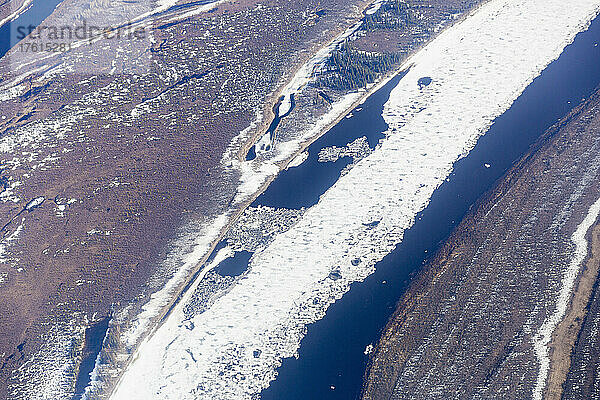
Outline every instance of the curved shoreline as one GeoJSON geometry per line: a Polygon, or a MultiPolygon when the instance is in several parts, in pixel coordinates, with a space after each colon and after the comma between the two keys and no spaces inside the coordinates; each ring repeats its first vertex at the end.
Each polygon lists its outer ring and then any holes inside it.
{"type": "Polygon", "coordinates": [[[551,358],[549,354],[552,337],[558,334],[557,328],[565,319],[569,306],[578,290],[574,287],[577,280],[582,278],[582,269],[585,270],[585,261],[588,256],[588,242],[586,238],[589,231],[600,215],[600,199],[598,199],[590,208],[586,216],[571,237],[571,240],[576,247],[573,257],[564,275],[561,283],[561,287],[554,312],[546,319],[538,331],[537,338],[534,344],[535,351],[541,366],[533,395],[534,400],[542,400],[544,391],[548,390],[547,385],[547,381],[550,370],[551,358]]]}
{"type": "MultiPolygon", "coordinates": [[[[503,103],[502,107],[506,106],[507,107],[514,101],[514,97],[512,97],[514,91],[526,86],[526,84],[530,82],[533,78],[533,76],[537,76],[536,72],[540,71],[552,60],[560,54],[555,54],[559,50],[563,48],[561,46],[560,49],[548,48],[549,53],[548,55],[549,59],[547,61],[545,58],[541,60],[535,59],[531,59],[523,60],[523,62],[530,63],[534,65],[526,64],[527,68],[523,68],[521,75],[518,75],[523,81],[517,89],[510,90],[512,87],[502,87],[506,91],[495,92],[491,92],[499,97],[502,97],[503,103]],[[536,75],[529,76],[533,73],[536,75]],[[543,65],[537,64],[539,63],[543,63],[543,65]],[[507,93],[505,97],[504,93],[507,93]]],[[[326,203],[321,203],[320,207],[323,208],[323,207],[331,209],[332,208],[328,206],[330,202],[334,201],[339,198],[334,196],[339,195],[343,195],[345,192],[345,188],[342,184],[351,184],[356,177],[357,180],[360,176],[362,179],[361,171],[353,170],[353,173],[347,176],[343,182],[338,182],[341,183],[333,188],[338,190],[330,191],[328,193],[330,199],[329,203],[326,203]],[[332,200],[331,197],[335,197],[332,200]]],[[[376,157],[366,159],[368,162],[365,164],[359,164],[360,170],[368,170],[371,163],[378,162],[380,157],[384,157],[383,156],[388,153],[383,152],[377,153],[376,157]]],[[[389,142],[385,142],[384,148],[385,148],[389,151],[396,149],[396,143],[404,138],[403,136],[398,136],[393,138],[396,140],[390,140],[389,142]]],[[[481,111],[481,102],[475,100],[467,94],[465,94],[469,99],[472,102],[467,104],[468,107],[473,107],[475,111],[481,111]]],[[[476,52],[481,51],[481,47],[477,46],[478,47],[471,46],[466,42],[461,48],[468,54],[472,54],[469,52],[476,52]]],[[[518,32],[514,35],[522,41],[529,40],[532,34],[529,30],[525,30],[520,37],[518,32]]],[[[311,227],[311,221],[304,223],[301,229],[296,229],[297,233],[301,235],[303,231],[301,230],[307,227],[307,229],[311,227]]],[[[381,174],[376,176],[381,180],[386,181],[381,183],[388,185],[389,180],[387,175],[381,174]]],[[[454,86],[450,85],[448,91],[443,93],[447,96],[453,97],[454,91],[454,86]]],[[[351,223],[356,225],[360,225],[359,223],[360,215],[355,215],[351,223]]],[[[135,370],[143,374],[148,369],[144,369],[144,364],[143,363],[135,370]]],[[[466,63],[462,63],[464,64],[459,64],[461,68],[469,70],[473,65],[466,63]]],[[[505,70],[500,70],[500,72],[496,69],[490,67],[489,74],[495,74],[500,73],[505,70]]],[[[475,20],[474,24],[482,24],[487,23],[486,19],[482,17],[484,19],[479,19],[475,20]]],[[[268,284],[268,279],[266,282],[264,281],[257,282],[261,284],[257,286],[251,286],[250,290],[253,290],[264,284],[268,284]]],[[[576,25],[571,27],[571,31],[574,35],[578,31],[572,31],[575,29],[580,29],[580,25],[579,23],[576,25]]],[[[412,85],[406,82],[406,90],[412,93],[416,88],[413,91],[412,85]]],[[[479,134],[482,128],[478,124],[477,129],[473,128],[474,134],[479,134]]],[[[422,73],[427,72],[420,70],[418,71],[416,70],[411,74],[421,76],[422,73]]],[[[548,23],[552,22],[555,14],[550,15],[550,13],[546,15],[548,15],[548,23]]],[[[391,171],[396,171],[393,173],[402,173],[400,171],[405,171],[404,169],[392,168],[391,171]]],[[[441,122],[440,126],[444,126],[447,129],[451,129],[446,122],[441,122]]],[[[514,74],[514,69],[507,69],[506,72],[508,74],[514,74]]],[[[260,306],[268,303],[264,303],[265,299],[259,298],[260,306]]],[[[188,335],[183,332],[179,335],[181,340],[188,335]]],[[[212,316],[207,316],[208,313],[202,315],[203,320],[207,318],[212,318],[212,316]]],[[[470,146],[473,143],[474,139],[470,139],[466,144],[470,146]]],[[[449,57],[459,57],[461,53],[449,55],[449,57]]],[[[449,83],[455,83],[455,81],[451,79],[447,79],[445,82],[449,83]]],[[[543,25],[538,29],[542,30],[547,29],[547,25],[543,25]]],[[[571,35],[563,40],[567,42],[562,44],[567,45],[568,43],[567,39],[571,39],[571,35]]],[[[440,82],[444,82],[443,78],[444,76],[442,71],[440,71],[441,77],[440,82]]],[[[458,33],[455,31],[455,35],[451,37],[453,40],[457,38],[458,33]]],[[[497,102],[490,102],[487,106],[491,107],[496,107],[492,105],[497,102]]],[[[137,372],[132,372],[131,377],[137,377],[137,372]]],[[[164,337],[161,339],[157,339],[159,343],[156,343],[161,347],[160,341],[166,338],[164,337]]],[[[328,266],[323,264],[324,265],[318,265],[319,268],[325,268],[328,266]]],[[[432,179],[442,179],[438,178],[439,174],[432,177],[432,179]]],[[[172,346],[169,344],[170,353],[175,346],[172,346]]],[[[498,88],[494,86],[489,89],[493,91],[498,88]]],[[[444,66],[447,66],[447,68],[451,68],[451,66],[448,66],[448,63],[443,63],[444,66]]],[[[216,312],[213,308],[212,314],[219,313],[218,309],[216,312]]],[[[345,201],[347,200],[347,196],[340,197],[345,201]]],[[[502,24],[504,21],[496,21],[497,24],[502,24]]],[[[501,110],[495,108],[492,111],[496,110],[499,114],[501,110]]],[[[515,9],[510,11],[514,12],[516,14],[519,12],[515,9]]],[[[255,274],[254,278],[258,279],[259,274],[255,274]]],[[[218,324],[220,320],[214,319],[215,323],[218,324]]],[[[194,335],[202,334],[202,332],[199,333],[194,331],[194,335]]],[[[445,97],[442,97],[442,99],[438,99],[438,101],[444,101],[445,97]]],[[[439,168],[443,168],[447,164],[442,164],[439,168]]],[[[397,223],[391,226],[405,226],[403,225],[398,225],[397,223]]],[[[212,350],[204,348],[206,349],[200,351],[209,350],[209,352],[215,349],[213,348],[212,350]]],[[[313,223],[318,223],[318,217],[313,223]]],[[[397,218],[404,218],[404,214],[397,218]]],[[[457,148],[456,151],[459,151],[463,148],[457,148]]],[[[287,243],[278,243],[283,246],[287,243]]],[[[572,17],[574,18],[577,16],[573,13],[572,17]]],[[[166,331],[168,337],[170,334],[170,332],[166,331]]],[[[487,126],[487,120],[484,120],[486,123],[484,127],[487,126]]],[[[462,149],[463,155],[466,149],[462,149]]],[[[286,310],[278,310],[283,313],[286,310]]],[[[286,346],[285,351],[290,350],[286,346]]],[[[402,115],[400,112],[395,115],[402,115]]],[[[512,16],[514,14],[508,14],[508,16],[512,16]]],[[[425,64],[420,67],[425,68],[425,64]]],[[[433,136],[433,138],[438,138],[438,136],[433,136]]],[[[470,138],[470,136],[464,139],[466,140],[470,138]]],[[[154,358],[150,354],[150,359],[154,358]]],[[[441,43],[449,44],[443,41],[441,43]]],[[[402,160],[400,161],[404,162],[404,160],[401,156],[402,160]]],[[[435,170],[430,173],[436,173],[435,170]]],[[[341,225],[346,222],[340,222],[341,225]]],[[[563,28],[567,29],[568,25],[563,28]]],[[[519,14],[520,18],[523,14],[519,14]]],[[[417,122],[421,122],[420,118],[417,122]]],[[[448,137],[452,138],[455,136],[450,136],[448,137]]],[[[188,373],[196,373],[191,371],[188,373]]],[[[298,288],[299,291],[303,288],[298,288]]],[[[203,345],[200,342],[199,346],[203,345]]],[[[484,39],[479,38],[480,41],[484,39]]],[[[411,188],[409,187],[406,189],[408,190],[411,188]]],[[[230,325],[228,329],[232,328],[230,325]]],[[[450,61],[455,60],[452,58],[450,61]]],[[[445,168],[442,172],[446,171],[445,168]]],[[[501,38],[496,40],[502,40],[501,38]]],[[[454,44],[454,41],[450,42],[454,44]]],[[[444,104],[448,104],[446,101],[444,104]]],[[[471,132],[469,129],[467,132],[471,132]]],[[[373,169],[374,172],[377,169],[373,169]]],[[[395,183],[398,180],[394,180],[395,183]]],[[[380,203],[378,201],[376,205],[380,203]]],[[[331,243],[335,243],[332,240],[331,243]]],[[[344,251],[341,248],[340,251],[344,251]]],[[[320,269],[318,273],[321,273],[320,269]]],[[[173,354],[169,355],[173,357],[173,354]]],[[[395,194],[395,190],[393,187],[394,192],[395,194]]],[[[467,27],[462,27],[465,29],[467,27]]],[[[460,86],[459,84],[455,86],[460,86]]],[[[246,324],[241,324],[244,326],[246,324]]],[[[458,32],[461,32],[460,29],[458,32]]],[[[488,78],[488,82],[490,81],[488,78]]],[[[440,122],[439,120],[438,118],[438,122],[440,122]]],[[[245,320],[246,322],[249,320],[245,320]]],[[[228,304],[227,302],[224,303],[228,304]]],[[[493,37],[496,38],[496,36],[493,37]]],[[[272,259],[275,260],[275,258],[272,259]]],[[[244,290],[240,289],[238,290],[244,290]]],[[[458,142],[461,143],[463,142],[458,142]]],[[[449,153],[452,154],[454,153],[449,153]]],[[[365,175],[368,176],[370,175],[365,175]]],[[[340,221],[342,220],[337,220],[340,221]]],[[[290,235],[285,235],[288,236],[290,235]]],[[[349,275],[352,276],[354,275],[349,275]]],[[[294,344],[295,346],[295,341],[294,344]]],[[[151,360],[146,360],[149,361],[151,360]]]]}
{"type": "MultiPolygon", "coordinates": [[[[335,119],[329,123],[315,136],[304,142],[296,152],[279,164],[279,172],[267,178],[256,191],[235,209],[230,209],[224,215],[228,222],[220,227],[218,233],[212,241],[208,249],[198,261],[193,269],[189,274],[190,278],[179,284],[179,288],[174,291],[178,294],[172,295],[172,301],[163,307],[163,311],[155,316],[152,328],[139,337],[134,351],[127,362],[123,367],[116,382],[110,386],[107,392],[109,399],[120,384],[124,372],[131,363],[137,359],[139,350],[163,324],[170,313],[190,289],[194,287],[194,282],[200,277],[207,273],[211,266],[206,269],[201,268],[208,260],[220,241],[239,217],[267,188],[283,169],[315,141],[343,119],[348,112],[365,101],[371,95],[402,70],[398,70],[384,76],[379,82],[375,84],[350,106],[337,115],[335,119]]],[[[307,56],[292,72],[287,80],[270,96],[258,116],[258,122],[252,120],[247,128],[255,131],[239,148],[236,153],[236,157],[239,162],[244,162],[246,153],[254,145],[256,140],[268,129],[271,119],[275,117],[273,107],[279,100],[281,94],[293,79],[298,71],[322,49],[330,46],[337,41],[339,36],[344,34],[349,28],[342,28],[335,37],[323,45],[306,50],[307,56]]],[[[349,24],[351,26],[356,24],[363,18],[366,11],[380,0],[374,0],[367,3],[361,12],[361,16],[349,24]]],[[[221,0],[211,4],[211,6],[227,2],[229,0],[221,0]]],[[[215,224],[217,218],[223,215],[212,217],[210,225],[215,224]]],[[[233,142],[238,138],[234,137],[233,142]]]]}
{"type": "MultiPolygon", "coordinates": [[[[459,263],[464,251],[464,243],[485,235],[486,226],[480,227],[484,211],[486,217],[496,206],[526,174],[539,172],[530,170],[534,160],[546,157],[545,152],[556,145],[555,136],[571,126],[587,111],[587,106],[600,100],[600,96],[597,92],[584,102],[578,105],[567,115],[541,135],[524,155],[494,184],[492,188],[477,200],[457,227],[420,272],[413,278],[384,329],[383,334],[370,358],[364,379],[363,392],[363,399],[389,398],[398,378],[393,377],[402,369],[402,364],[408,361],[412,353],[411,343],[396,349],[393,344],[398,342],[401,328],[414,318],[415,309],[427,302],[428,290],[441,282],[445,274],[454,274],[458,273],[453,265],[459,263]],[[380,372],[381,376],[376,377],[371,375],[380,372]]],[[[560,389],[566,375],[564,368],[569,369],[570,361],[564,366],[564,354],[569,359],[572,346],[568,341],[576,339],[579,331],[572,323],[579,316],[578,311],[584,309],[596,279],[597,266],[589,265],[595,261],[588,258],[586,266],[577,277],[578,285],[575,295],[577,308],[565,316],[563,328],[576,337],[565,338],[549,343],[558,349],[550,355],[560,357],[561,363],[551,364],[552,384],[560,389]]],[[[584,237],[597,235],[600,230],[598,222],[584,237]]],[[[592,242],[592,252],[597,252],[599,243],[592,242]]],[[[561,335],[555,331],[553,339],[561,335]]],[[[594,253],[596,265],[599,257],[594,253]]]]}
{"type": "Polygon", "coordinates": [[[571,299],[569,308],[565,315],[556,328],[548,345],[550,357],[550,365],[544,397],[548,400],[560,400],[563,392],[563,385],[566,381],[571,365],[571,356],[586,314],[588,305],[590,299],[600,271],[600,225],[597,220],[588,232],[589,240],[589,251],[586,260],[583,264],[571,299]]]}
{"type": "MultiPolygon", "coordinates": [[[[409,70],[413,63],[412,58],[444,31],[462,22],[490,0],[484,0],[475,7],[462,15],[442,30],[435,33],[430,39],[416,47],[410,55],[395,69],[381,76],[378,81],[370,85],[365,89],[361,89],[347,93],[343,97],[355,95],[360,93],[359,97],[348,106],[340,110],[317,134],[302,142],[297,150],[285,159],[277,164],[279,169],[278,173],[267,177],[256,191],[247,197],[236,210],[229,209],[227,213],[220,215],[227,217],[227,223],[221,226],[208,249],[197,263],[188,280],[179,284],[180,289],[175,291],[179,294],[173,296],[173,300],[164,307],[164,311],[155,317],[156,322],[150,330],[140,338],[138,348],[154,334],[187,291],[186,289],[193,287],[193,280],[209,271],[201,269],[230,228],[245,210],[263,193],[282,171],[313,143],[325,134],[345,117],[351,111],[365,102],[367,98],[380,89],[396,76],[409,70]]],[[[294,78],[296,73],[320,50],[330,46],[338,40],[338,36],[344,34],[349,28],[342,30],[336,37],[309,54],[308,60],[297,66],[289,78],[270,98],[270,102],[265,103],[263,110],[259,115],[258,120],[252,121],[246,129],[250,129],[254,132],[235,153],[238,161],[243,163],[247,152],[255,143],[256,139],[265,132],[274,116],[273,107],[277,102],[287,86],[294,78]]],[[[373,0],[362,10],[362,15],[380,0],[373,0]]],[[[136,349],[127,365],[136,358],[136,349]]],[[[350,24],[351,26],[357,23],[362,16],[350,24]]],[[[224,3],[228,0],[220,0],[224,3]]]]}

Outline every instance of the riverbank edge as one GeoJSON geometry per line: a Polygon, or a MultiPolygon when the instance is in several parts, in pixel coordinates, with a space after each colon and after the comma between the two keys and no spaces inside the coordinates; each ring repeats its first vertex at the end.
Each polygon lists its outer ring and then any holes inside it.
{"type": "Polygon", "coordinates": [[[572,363],[572,357],[578,337],[589,309],[589,304],[594,287],[597,283],[600,270],[600,222],[596,221],[588,233],[588,254],[578,277],[576,283],[567,312],[557,327],[549,344],[550,366],[544,398],[548,400],[558,400],[562,398],[564,384],[572,363]]]}
{"type": "MultiPolygon", "coordinates": [[[[406,353],[400,357],[398,353],[388,354],[389,344],[394,343],[396,327],[401,326],[414,306],[423,299],[427,288],[444,274],[451,266],[450,260],[453,253],[476,228],[478,215],[484,210],[488,210],[511,189],[514,183],[525,174],[530,162],[539,154],[553,145],[553,139],[570,123],[586,112],[589,106],[600,101],[600,87],[597,87],[592,95],[579,104],[560,120],[545,131],[529,148],[518,161],[495,182],[492,187],[476,200],[461,221],[446,240],[436,250],[420,271],[411,279],[406,291],[397,304],[367,362],[360,399],[365,400],[388,399],[394,389],[401,361],[407,359],[406,353]],[[386,377],[370,378],[370,371],[384,364],[387,371],[393,371],[386,377]]],[[[591,256],[589,251],[577,278],[578,301],[582,301],[586,308],[596,278],[587,291],[581,283],[583,275],[590,269],[589,265],[591,256]]],[[[553,340],[550,346],[552,352],[553,346],[564,346],[557,351],[563,351],[571,337],[562,343],[553,341],[558,330],[553,333],[553,340]]],[[[570,357],[579,329],[574,331],[573,345],[568,346],[569,361],[566,370],[570,368],[570,357]]],[[[572,314],[571,309],[575,293],[571,298],[569,310],[559,324],[559,327],[572,314]]],[[[551,353],[551,362],[549,378],[557,367],[551,353]]],[[[600,231],[600,224],[597,220],[588,233],[600,231]]],[[[566,371],[564,379],[558,383],[562,390],[562,385],[566,378],[566,371]]],[[[544,389],[547,395],[549,385],[544,389]]],[[[562,367],[555,374],[562,371],[562,367]]]]}
{"type": "MultiPolygon", "coordinates": [[[[129,360],[124,364],[118,377],[107,389],[104,395],[109,399],[120,384],[123,376],[129,365],[138,358],[139,350],[156,332],[164,324],[166,319],[185,295],[195,287],[198,279],[205,275],[213,267],[203,268],[217,246],[231,227],[251,204],[263,193],[278,176],[280,172],[286,169],[290,163],[313,143],[324,135],[343,119],[351,111],[362,104],[372,95],[397,76],[410,69],[414,57],[432,41],[448,29],[464,21],[491,0],[482,0],[481,2],[447,25],[418,46],[408,55],[406,59],[395,68],[379,77],[377,81],[366,88],[349,92],[342,97],[361,94],[351,105],[343,109],[315,135],[304,141],[299,145],[298,149],[283,161],[276,164],[279,169],[277,173],[268,177],[253,194],[247,196],[245,201],[239,204],[236,209],[231,209],[221,214],[209,217],[214,223],[219,216],[225,216],[227,221],[213,240],[207,251],[188,274],[190,278],[178,285],[178,289],[174,290],[173,300],[163,308],[162,312],[157,315],[151,329],[139,339],[134,351],[130,355],[129,360]]],[[[360,11],[361,16],[347,23],[346,27],[338,31],[335,37],[325,44],[311,48],[300,63],[296,63],[294,69],[273,93],[267,97],[267,101],[260,112],[257,120],[251,122],[249,127],[256,123],[252,133],[235,153],[237,161],[243,162],[248,151],[268,128],[274,115],[273,107],[280,97],[282,92],[293,79],[297,71],[320,50],[331,45],[338,37],[364,17],[362,13],[379,0],[373,0],[360,11]]]]}

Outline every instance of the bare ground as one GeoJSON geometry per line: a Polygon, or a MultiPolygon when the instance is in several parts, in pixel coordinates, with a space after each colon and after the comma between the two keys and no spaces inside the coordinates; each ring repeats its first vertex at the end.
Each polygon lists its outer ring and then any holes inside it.
{"type": "MultiPolygon", "coordinates": [[[[595,173],[600,135],[600,95],[597,93],[546,133],[538,142],[491,191],[476,204],[405,294],[385,329],[371,361],[363,392],[363,399],[412,399],[489,398],[517,399],[530,398],[539,367],[532,345],[536,330],[552,311],[555,297],[572,250],[570,237],[591,205],[600,195],[598,177],[595,173]],[[581,193],[578,202],[568,203],[573,192],[581,193]]],[[[594,231],[595,252],[581,278],[571,311],[553,339],[552,390],[555,397],[569,365],[569,357],[597,271],[597,226],[594,231]]]]}

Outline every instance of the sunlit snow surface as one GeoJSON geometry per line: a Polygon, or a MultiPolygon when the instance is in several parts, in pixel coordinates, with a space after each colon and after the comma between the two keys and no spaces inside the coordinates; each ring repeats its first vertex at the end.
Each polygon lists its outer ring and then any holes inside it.
{"type": "Polygon", "coordinates": [[[584,0],[569,3],[562,0],[492,0],[463,22],[447,30],[409,61],[414,66],[392,92],[382,114],[389,125],[388,136],[377,149],[346,174],[289,230],[277,236],[267,248],[253,257],[250,272],[206,311],[195,316],[192,330],[182,325],[182,303],[151,338],[143,343],[112,397],[116,400],[145,399],[247,399],[269,385],[282,358],[296,354],[306,325],[322,317],[328,306],[348,290],[350,283],[363,279],[373,271],[373,267],[401,240],[404,230],[410,226],[416,213],[425,207],[432,193],[450,173],[454,161],[468,153],[496,116],[502,114],[525,88],[597,14],[600,1],[584,0]],[[426,75],[434,80],[420,91],[416,82],[426,75]],[[333,269],[339,271],[342,278],[334,280],[327,277],[333,269]],[[372,221],[382,221],[376,226],[364,226],[372,221]],[[350,261],[356,258],[362,261],[355,266],[350,261]]]}
{"type": "Polygon", "coordinates": [[[563,277],[554,312],[547,318],[539,329],[536,337],[534,340],[534,350],[540,363],[540,368],[532,396],[533,400],[542,400],[543,394],[550,366],[549,350],[548,346],[556,328],[566,313],[571,299],[576,280],[579,275],[582,265],[588,254],[588,243],[586,236],[590,228],[598,218],[600,211],[600,198],[590,208],[584,219],[571,236],[571,240],[575,246],[575,252],[563,277]]]}

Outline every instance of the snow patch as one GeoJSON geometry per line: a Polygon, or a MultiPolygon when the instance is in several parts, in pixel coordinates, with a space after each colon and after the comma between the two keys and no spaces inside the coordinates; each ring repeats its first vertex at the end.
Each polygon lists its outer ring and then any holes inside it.
{"type": "Polygon", "coordinates": [[[169,280],[162,289],[152,294],[148,303],[143,306],[143,310],[132,323],[130,328],[124,335],[126,345],[133,347],[148,329],[151,324],[164,308],[172,299],[174,293],[186,279],[205,254],[207,254],[214,239],[225,226],[228,220],[227,216],[223,215],[218,217],[212,225],[207,226],[204,232],[198,238],[194,246],[193,251],[186,256],[184,265],[176,271],[175,275],[169,280]]]}
{"type": "Polygon", "coordinates": [[[18,238],[23,229],[24,219],[23,219],[20,225],[9,235],[4,238],[0,242],[0,262],[5,264],[10,263],[14,264],[17,260],[12,257],[10,253],[9,248],[18,238]]]}
{"type": "MultiPolygon", "coordinates": [[[[296,355],[307,325],[323,317],[328,307],[345,293],[353,282],[362,280],[374,271],[374,266],[402,240],[404,230],[412,225],[415,215],[427,205],[432,193],[450,173],[454,162],[467,154],[496,117],[505,112],[524,89],[598,13],[600,2],[589,0],[567,3],[562,0],[491,0],[462,22],[448,29],[407,62],[412,68],[394,89],[384,107],[383,116],[389,128],[379,147],[338,180],[292,228],[276,236],[268,247],[253,256],[248,273],[226,294],[221,297],[207,310],[193,318],[193,330],[183,324],[183,300],[154,334],[143,343],[115,390],[112,399],[252,399],[272,381],[283,358],[296,355]],[[435,81],[420,90],[413,84],[422,76],[436,76],[435,81]],[[377,226],[368,225],[373,221],[381,221],[377,226]]],[[[230,166],[240,166],[243,184],[239,196],[245,198],[255,192],[256,186],[278,171],[277,163],[241,162],[230,159],[230,166]]],[[[282,154],[299,146],[299,141],[278,146],[282,154]]],[[[354,101],[346,96],[347,105],[337,104],[342,111],[354,101]]],[[[320,121],[313,134],[326,125],[320,121]]]]}
{"type": "Polygon", "coordinates": [[[31,211],[36,208],[40,206],[45,200],[45,198],[44,196],[40,196],[31,200],[25,207],[25,208],[27,211],[31,211]]]}
{"type": "Polygon", "coordinates": [[[579,274],[588,253],[588,242],[586,238],[586,234],[599,217],[600,213],[600,199],[598,199],[590,208],[584,219],[579,225],[570,238],[575,247],[574,253],[567,269],[564,273],[554,312],[547,318],[539,329],[533,343],[534,350],[540,364],[540,368],[533,393],[533,400],[542,400],[550,365],[549,350],[548,345],[557,326],[561,322],[565,315],[574,290],[575,282],[579,274]]]}
{"type": "MultiPolygon", "coordinates": [[[[0,20],[0,27],[4,25],[9,22],[11,22],[17,19],[22,13],[26,11],[32,6],[33,2],[33,0],[26,0],[15,10],[10,10],[13,12],[4,18],[5,19],[0,20]]],[[[11,1],[11,8],[15,8],[14,7],[11,1]]]]}
{"type": "Polygon", "coordinates": [[[307,160],[309,155],[308,151],[304,151],[299,154],[287,165],[286,169],[294,168],[295,167],[299,166],[307,160]]]}

